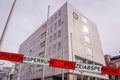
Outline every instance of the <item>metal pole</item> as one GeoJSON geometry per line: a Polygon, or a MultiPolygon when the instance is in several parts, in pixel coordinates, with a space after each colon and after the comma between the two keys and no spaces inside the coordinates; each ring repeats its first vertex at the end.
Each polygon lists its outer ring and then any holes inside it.
{"type": "MultiPolygon", "coordinates": [[[[45,36],[46,43],[45,47],[44,51],[45,49],[44,57],[46,60],[46,54],[47,50],[46,52],[47,48],[47,45],[46,47],[47,43],[47,33],[48,21],[50,8],[50,5],[48,5],[48,11],[47,16],[47,20],[46,25],[47,23],[46,32],[46,38],[45,36]]],[[[42,76],[42,80],[46,80],[43,78],[45,77],[44,73],[45,75],[45,66],[43,66],[43,71],[42,76]]]]}
{"type": "Polygon", "coordinates": [[[82,71],[81,72],[81,80],[83,80],[82,71]]]}
{"type": "MultiPolygon", "coordinates": [[[[63,25],[62,27],[62,58],[64,61],[64,49],[63,51],[64,47],[63,40],[64,40],[63,33],[63,25]]],[[[64,69],[62,69],[62,80],[64,80],[64,69]]]]}
{"type": "MultiPolygon", "coordinates": [[[[73,48],[72,37],[72,32],[71,35],[71,44],[72,56],[72,61],[74,61],[74,59],[73,48]]],[[[73,71],[73,80],[74,80],[74,69],[73,71]]]]}
{"type": "MultiPolygon", "coordinates": [[[[73,47],[73,43],[72,36],[72,32],[71,34],[71,44],[72,56],[72,61],[74,61],[74,55],[73,50],[74,52],[73,47]]],[[[73,19],[73,28],[75,26],[74,23],[74,16],[73,19]]],[[[74,80],[74,69],[73,71],[73,80],[74,80]]]]}
{"type": "Polygon", "coordinates": [[[1,36],[0,43],[0,50],[1,50],[4,39],[7,31],[9,22],[14,8],[16,1],[17,0],[14,0],[13,4],[11,9],[6,23],[3,31],[1,36]]]}

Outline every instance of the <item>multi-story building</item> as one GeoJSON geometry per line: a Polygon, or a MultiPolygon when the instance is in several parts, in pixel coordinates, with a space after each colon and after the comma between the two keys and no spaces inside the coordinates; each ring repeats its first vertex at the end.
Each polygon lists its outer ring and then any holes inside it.
{"type": "MultiPolygon", "coordinates": [[[[28,38],[21,44],[19,49],[19,53],[24,53],[24,55],[27,55],[37,57],[46,57],[47,59],[52,58],[67,60],[72,61],[81,62],[89,64],[105,65],[105,62],[103,53],[96,24],[91,21],[68,3],[65,3],[62,7],[55,12],[48,20],[41,25],[39,29],[38,29],[28,38]]],[[[48,67],[46,66],[44,69],[45,69],[44,73],[45,77],[45,80],[61,80],[62,78],[62,73],[64,73],[64,80],[105,80],[109,78],[105,75],[78,71],[76,71],[64,69],[48,67]]],[[[22,71],[20,71],[20,80],[31,80],[29,79],[36,80],[41,80],[43,74],[43,67],[40,65],[30,65],[22,64],[21,66],[20,64],[20,69],[22,69],[22,71]]]]}
{"type": "MultiPolygon", "coordinates": [[[[120,68],[120,55],[112,57],[109,55],[105,55],[105,59],[107,66],[115,67],[116,68],[120,68]]],[[[112,80],[120,80],[120,77],[118,76],[109,75],[109,79],[112,80]]]]}

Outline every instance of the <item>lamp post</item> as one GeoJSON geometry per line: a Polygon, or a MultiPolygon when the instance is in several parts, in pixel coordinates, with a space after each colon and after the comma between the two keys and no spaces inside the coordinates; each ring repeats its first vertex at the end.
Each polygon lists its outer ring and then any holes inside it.
{"type": "Polygon", "coordinates": [[[8,16],[7,22],[6,23],[2,34],[0,40],[0,50],[1,50],[4,39],[7,31],[9,22],[14,8],[16,1],[17,0],[14,0],[12,7],[8,16]]]}
{"type": "MultiPolygon", "coordinates": [[[[48,27],[48,21],[50,9],[50,5],[48,5],[48,9],[47,18],[46,26],[47,24],[46,30],[46,34],[45,38],[46,42],[45,42],[47,45],[47,37],[48,33],[47,35],[48,27]]],[[[42,80],[45,80],[45,66],[43,66],[42,76],[42,80]]],[[[46,49],[47,51],[47,46],[45,44],[44,51],[45,49],[44,57],[46,60],[46,51],[47,53],[46,49]]]]}

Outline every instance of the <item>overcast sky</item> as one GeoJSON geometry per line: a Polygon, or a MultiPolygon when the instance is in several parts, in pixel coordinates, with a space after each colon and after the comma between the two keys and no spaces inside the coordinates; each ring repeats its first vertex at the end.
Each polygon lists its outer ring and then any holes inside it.
{"type": "MultiPolygon", "coordinates": [[[[49,4],[51,6],[50,11],[50,15],[51,15],[66,2],[66,0],[21,0],[17,0],[13,13],[11,17],[10,22],[8,26],[9,27],[2,47],[2,51],[6,51],[13,52],[17,53],[19,48],[20,44],[26,39],[38,28],[39,28],[42,23],[46,20],[47,14],[47,8],[49,4]]],[[[101,41],[104,54],[108,54],[113,56],[120,55],[119,50],[120,52],[120,0],[67,0],[70,4],[71,4],[76,8],[89,19],[96,23],[98,28],[101,41]]],[[[13,3],[13,0],[0,0],[0,37],[2,33],[4,27],[10,10],[13,3]]],[[[3,62],[1,61],[0,61],[1,64],[3,62]]]]}

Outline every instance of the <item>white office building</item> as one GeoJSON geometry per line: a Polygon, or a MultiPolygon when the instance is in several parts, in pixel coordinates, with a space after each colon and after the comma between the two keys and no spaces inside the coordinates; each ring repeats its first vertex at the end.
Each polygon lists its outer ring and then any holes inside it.
{"type": "MultiPolygon", "coordinates": [[[[105,62],[102,48],[98,32],[96,24],[94,23],[82,14],[76,9],[68,3],[65,3],[61,8],[56,11],[53,15],[49,17],[48,21],[44,22],[34,33],[21,44],[19,49],[19,53],[25,53],[23,54],[27,56],[27,55],[37,57],[46,57],[47,59],[51,58],[60,59],[79,62],[90,64],[103,65],[105,65],[105,62]]],[[[58,68],[46,66],[44,72],[45,80],[62,80],[62,74],[64,71],[64,80],[106,80],[109,78],[105,75],[87,72],[80,72],[82,71],[64,69],[58,68]]],[[[23,64],[21,64],[20,68],[17,69],[20,69],[20,80],[41,80],[41,79],[43,75],[43,66],[39,65],[23,64]]]]}

